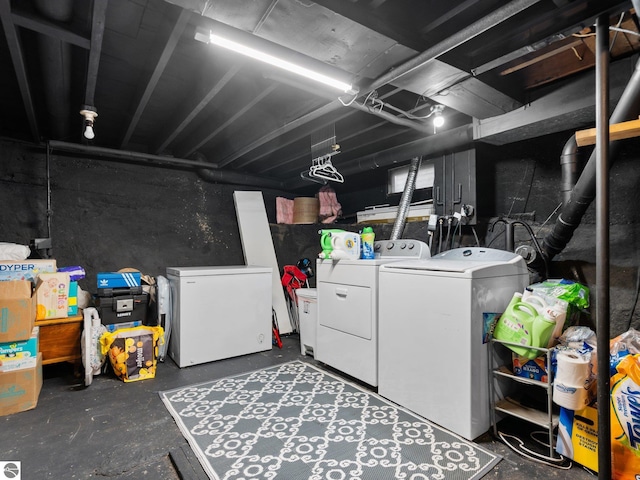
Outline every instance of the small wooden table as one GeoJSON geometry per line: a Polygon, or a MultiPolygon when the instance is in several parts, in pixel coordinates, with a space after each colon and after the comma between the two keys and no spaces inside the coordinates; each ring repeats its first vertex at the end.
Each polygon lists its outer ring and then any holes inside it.
{"type": "Polygon", "coordinates": [[[42,354],[43,361],[43,365],[65,362],[73,363],[78,368],[81,364],[82,359],[81,346],[81,338],[83,327],[83,314],[57,319],[36,320],[35,325],[40,327],[39,334],[39,349],[42,354]]]}

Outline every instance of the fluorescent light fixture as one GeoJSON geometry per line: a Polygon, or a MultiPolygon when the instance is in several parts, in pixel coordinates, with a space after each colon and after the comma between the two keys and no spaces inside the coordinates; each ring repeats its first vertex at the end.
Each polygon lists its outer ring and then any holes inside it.
{"type": "Polygon", "coordinates": [[[209,36],[209,42],[249,57],[316,81],[332,87],[347,93],[355,93],[352,88],[351,84],[339,80],[280,58],[244,45],[215,34],[212,31],[209,36]]]}

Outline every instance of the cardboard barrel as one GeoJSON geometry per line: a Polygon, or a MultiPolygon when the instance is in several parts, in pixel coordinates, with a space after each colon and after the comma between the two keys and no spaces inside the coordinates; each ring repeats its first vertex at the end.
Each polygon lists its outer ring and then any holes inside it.
{"type": "Polygon", "coordinates": [[[308,224],[317,223],[319,214],[319,200],[314,197],[299,197],[294,199],[293,216],[293,224],[308,224]]]}

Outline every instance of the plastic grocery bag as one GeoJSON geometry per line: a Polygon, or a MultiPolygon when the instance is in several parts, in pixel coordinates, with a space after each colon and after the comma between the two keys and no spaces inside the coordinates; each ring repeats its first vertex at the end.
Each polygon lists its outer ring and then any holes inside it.
{"type": "Polygon", "coordinates": [[[158,345],[164,343],[163,330],[160,326],[139,326],[138,327],[126,328],[104,333],[100,338],[101,350],[103,354],[107,354],[115,374],[126,383],[155,377],[158,354],[158,345]]]}
{"type": "Polygon", "coordinates": [[[636,330],[633,328],[629,328],[629,330],[610,340],[610,375],[612,376],[616,374],[618,365],[624,357],[631,355],[640,354],[640,331],[636,330]]]}

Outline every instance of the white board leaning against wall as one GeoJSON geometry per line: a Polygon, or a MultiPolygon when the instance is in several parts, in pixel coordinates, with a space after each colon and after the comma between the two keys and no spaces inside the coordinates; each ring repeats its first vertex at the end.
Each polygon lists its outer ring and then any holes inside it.
{"type": "Polygon", "coordinates": [[[280,278],[280,272],[276,256],[263,198],[262,193],[258,191],[235,191],[233,195],[243,251],[246,265],[272,267],[273,275],[272,287],[273,303],[273,308],[276,314],[280,333],[284,334],[289,333],[293,330],[280,278]]]}

